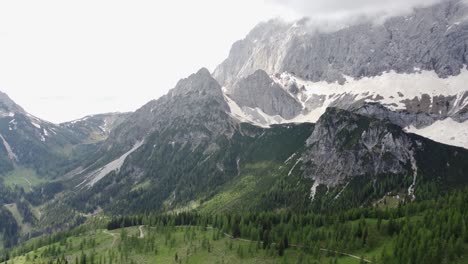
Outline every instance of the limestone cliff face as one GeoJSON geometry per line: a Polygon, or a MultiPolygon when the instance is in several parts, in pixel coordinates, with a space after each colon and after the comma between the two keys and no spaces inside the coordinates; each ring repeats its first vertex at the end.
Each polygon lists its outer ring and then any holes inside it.
{"type": "Polygon", "coordinates": [[[434,70],[441,77],[459,74],[468,60],[468,32],[467,7],[461,0],[451,0],[429,7],[415,10],[412,15],[392,18],[380,25],[365,23],[352,26],[333,32],[310,32],[306,21],[289,24],[274,20],[259,25],[243,40],[236,42],[233,46],[229,56],[214,72],[214,76],[222,85],[229,86],[241,78],[249,76],[260,68],[270,74],[289,72],[303,79],[315,81],[344,82],[344,75],[358,78],[378,75],[391,70],[402,73],[411,73],[419,70],[434,70]]]}
{"type": "MultiPolygon", "coordinates": [[[[428,7],[416,9],[411,14],[391,18],[380,24],[362,22],[330,33],[311,29],[312,25],[305,19],[291,23],[274,20],[259,24],[243,39],[233,44],[229,57],[214,70],[213,76],[225,88],[226,92],[244,111],[243,119],[264,126],[277,123],[298,122],[316,122],[328,106],[349,110],[357,110],[359,114],[382,119],[387,119],[402,127],[415,127],[414,133],[439,121],[449,119],[458,122],[457,126],[468,126],[468,89],[465,85],[468,81],[468,6],[464,0],[448,0],[428,7]],[[363,106],[376,103],[384,107],[363,106]]],[[[468,134],[458,133],[449,137],[468,141],[468,134]]]]}
{"type": "Polygon", "coordinates": [[[413,156],[413,150],[416,145],[413,140],[398,127],[376,119],[367,118],[347,111],[334,108],[329,108],[325,114],[321,117],[312,134],[307,141],[308,149],[303,157],[306,175],[315,179],[318,183],[333,186],[357,176],[371,175],[375,176],[385,174],[392,175],[406,173],[411,174],[411,163],[413,156]]]}
{"type": "Polygon", "coordinates": [[[253,74],[238,81],[231,89],[227,91],[227,95],[231,98],[241,107],[260,108],[265,113],[272,116],[279,115],[287,119],[290,119],[298,115],[302,110],[301,104],[279,85],[273,81],[267,73],[262,70],[258,70],[253,74]]]}

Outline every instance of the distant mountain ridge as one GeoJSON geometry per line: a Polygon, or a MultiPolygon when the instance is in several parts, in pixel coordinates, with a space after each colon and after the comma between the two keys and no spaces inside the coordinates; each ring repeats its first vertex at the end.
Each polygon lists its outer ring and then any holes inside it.
{"type": "Polygon", "coordinates": [[[389,18],[382,24],[363,23],[346,27],[334,32],[321,32],[317,30],[310,31],[306,19],[291,23],[273,20],[260,24],[249,33],[246,38],[237,42],[233,45],[228,58],[215,69],[214,76],[222,85],[229,86],[238,80],[247,77],[260,68],[269,74],[288,72],[299,78],[316,82],[322,81],[343,83],[346,76],[357,78],[376,76],[392,70],[398,73],[414,73],[420,71],[435,71],[439,77],[458,75],[467,63],[468,54],[466,48],[468,21],[467,17],[468,7],[462,0],[447,0],[429,7],[415,9],[410,15],[389,18]]]}
{"type": "Polygon", "coordinates": [[[365,23],[354,25],[332,32],[311,31],[306,19],[290,23],[274,20],[259,24],[246,37],[233,45],[228,58],[214,70],[213,75],[225,88],[226,94],[232,101],[239,117],[244,121],[263,126],[280,123],[301,122],[316,122],[328,107],[337,107],[348,110],[360,107],[367,103],[379,103],[391,112],[401,115],[407,122],[398,124],[409,131],[449,144],[468,148],[468,133],[462,133],[463,127],[468,130],[468,86],[468,71],[466,67],[468,63],[468,7],[465,2],[458,0],[449,0],[429,7],[419,8],[409,15],[390,18],[382,24],[365,23]],[[453,130],[443,130],[447,137],[441,138],[436,131],[442,131],[441,123],[453,125],[453,130]]]}
{"type": "Polygon", "coordinates": [[[101,141],[107,138],[111,131],[128,117],[131,113],[108,113],[104,114],[100,114],[87,116],[83,118],[59,124],[60,126],[73,131],[82,141],[92,143],[101,141]]]}
{"type": "Polygon", "coordinates": [[[20,165],[54,177],[39,188],[32,188],[29,201],[47,212],[40,217],[42,231],[66,228],[82,221],[84,216],[97,212],[119,215],[152,212],[176,212],[195,210],[202,212],[295,210],[316,212],[373,206],[390,197],[400,202],[429,199],[439,194],[468,184],[468,72],[466,68],[468,36],[468,8],[460,1],[450,0],[431,7],[418,9],[411,15],[393,18],[381,25],[360,24],[329,33],[307,31],[305,20],[290,24],[275,20],[260,24],[244,39],[234,44],[229,56],[212,74],[205,67],[178,82],[166,95],[151,101],[132,113],[95,115],[57,125],[36,118],[25,112],[4,94],[0,94],[0,172],[5,173],[20,165]],[[59,219],[49,219],[54,214],[62,215],[59,219]]]}
{"type": "MultiPolygon", "coordinates": [[[[445,174],[438,164],[428,165],[435,175],[420,172],[419,177],[414,176],[429,149],[443,149],[441,160],[448,160],[462,171],[467,170],[457,158],[450,156],[450,150],[464,156],[465,150],[434,143],[405,132],[419,133],[447,144],[468,147],[468,135],[461,129],[448,131],[444,138],[438,138],[427,130],[445,120],[466,128],[468,101],[468,72],[464,67],[464,58],[458,51],[461,44],[457,41],[465,36],[463,15],[468,15],[468,9],[459,1],[449,1],[431,7],[418,9],[412,15],[390,19],[382,25],[358,25],[330,33],[307,33],[304,20],[289,24],[275,20],[260,24],[243,40],[234,44],[229,57],[211,75],[205,68],[182,80],[166,95],[143,106],[114,129],[85,170],[75,176],[74,184],[91,198],[85,207],[71,196],[72,204],[84,210],[93,210],[96,204],[119,213],[132,206],[125,202],[130,191],[135,208],[145,200],[151,200],[151,208],[173,209],[187,203],[201,204],[233,181],[242,176],[242,165],[247,166],[238,153],[246,137],[257,139],[266,131],[299,126],[303,123],[317,123],[302,142],[296,146],[296,155],[287,163],[291,172],[311,180],[307,185],[311,196],[323,187],[336,188],[356,180],[380,182],[388,187],[379,190],[375,196],[363,197],[362,203],[382,198],[389,191],[400,192],[410,199],[417,196],[418,186],[439,180],[450,182],[452,178],[464,183],[463,177],[455,171],[445,174]],[[248,129],[244,123],[259,127],[262,133],[257,134],[248,129]],[[361,48],[382,48],[369,53],[363,53],[361,48]],[[441,44],[435,51],[428,38],[441,44]],[[115,195],[103,197],[102,190],[115,195]],[[444,29],[430,26],[436,22],[444,29]],[[321,61],[326,58],[326,68],[321,61]],[[336,56],[328,62],[332,53],[336,56]],[[136,186],[143,186],[139,192],[136,186]],[[417,45],[426,45],[424,49],[417,45]]],[[[262,175],[261,170],[252,170],[254,175],[262,175]]],[[[268,149],[272,142],[265,142],[264,148],[268,149]]]]}

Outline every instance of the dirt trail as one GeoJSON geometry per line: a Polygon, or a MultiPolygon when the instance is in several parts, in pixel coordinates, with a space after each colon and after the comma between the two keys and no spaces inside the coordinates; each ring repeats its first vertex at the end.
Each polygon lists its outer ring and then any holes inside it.
{"type": "MultiPolygon", "coordinates": [[[[329,252],[341,255],[350,257],[358,260],[362,260],[367,263],[372,263],[370,260],[354,255],[347,253],[328,249],[324,248],[320,248],[320,251],[327,252],[329,252]]],[[[245,242],[254,242],[256,243],[258,241],[239,238],[235,238],[231,235],[227,233],[223,233],[224,235],[225,236],[231,239],[232,239],[245,242]]],[[[139,239],[140,237],[140,239],[144,238],[144,230],[143,232],[144,225],[140,225],[138,228],[140,233],[139,239]]],[[[104,229],[104,233],[106,233],[114,237],[113,246],[117,238],[114,233],[111,233],[104,229]]],[[[293,244],[289,244],[290,247],[302,248],[306,248],[305,246],[293,244]]],[[[207,229],[214,229],[213,227],[209,226],[208,225],[207,229]]],[[[186,227],[184,226],[175,226],[178,227],[186,227]]],[[[277,243],[272,243],[273,246],[277,243]]],[[[264,243],[261,240],[260,243],[264,243]]]]}
{"type": "MultiPolygon", "coordinates": [[[[358,256],[342,252],[332,250],[324,248],[320,248],[320,251],[327,252],[329,252],[341,255],[346,256],[360,260],[362,260],[367,263],[372,263],[370,260],[362,258],[358,256]]],[[[235,238],[232,236],[226,233],[223,234],[226,236],[226,237],[240,241],[249,242],[257,242],[257,241],[239,238],[235,238]]],[[[301,245],[289,244],[290,247],[302,248],[306,248],[306,247],[301,245]]],[[[275,245],[277,243],[272,243],[272,245],[275,245]]]]}
{"type": "Polygon", "coordinates": [[[116,241],[117,241],[117,237],[115,233],[112,233],[107,230],[102,231],[106,234],[107,234],[113,237],[113,241],[111,247],[112,247],[114,246],[116,241]]]}
{"type": "Polygon", "coordinates": [[[31,191],[33,191],[33,188],[32,184],[27,178],[23,177],[23,178],[29,185],[31,191]]]}
{"type": "Polygon", "coordinates": [[[145,237],[144,235],[143,228],[145,226],[142,225],[140,226],[139,227],[140,234],[139,238],[141,239],[145,237]]]}

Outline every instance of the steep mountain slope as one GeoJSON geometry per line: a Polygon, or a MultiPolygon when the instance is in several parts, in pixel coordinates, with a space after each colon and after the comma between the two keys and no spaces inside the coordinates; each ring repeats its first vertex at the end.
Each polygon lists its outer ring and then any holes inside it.
{"type": "Polygon", "coordinates": [[[108,113],[106,114],[102,114],[87,116],[83,118],[69,122],[61,123],[60,126],[70,130],[79,138],[81,142],[88,143],[95,143],[106,139],[110,133],[110,131],[116,127],[124,121],[131,113],[108,113]]]}
{"type": "Polygon", "coordinates": [[[0,202],[12,205],[1,207],[0,212],[11,230],[16,230],[8,244],[15,243],[18,235],[14,209],[40,206],[44,213],[38,216],[38,233],[65,229],[82,222],[84,217],[97,212],[119,215],[148,212],[176,212],[195,209],[201,212],[294,210],[319,212],[378,205],[387,199],[402,201],[422,200],[468,184],[468,150],[439,143],[408,132],[420,134],[444,143],[468,148],[468,71],[466,67],[467,26],[468,8],[460,1],[450,0],[428,8],[418,9],[410,16],[393,18],[379,25],[365,23],[330,32],[311,31],[306,19],[290,24],[274,20],[258,26],[243,40],[234,44],[229,57],[212,74],[205,68],[182,80],[165,95],[146,104],[134,113],[97,115],[58,125],[51,124],[28,114],[5,95],[0,93],[0,175],[20,167],[31,168],[40,175],[57,176],[53,182],[32,189],[27,193],[0,188],[0,202]],[[26,199],[26,207],[17,206],[26,199]]]}
{"type": "MultiPolygon", "coordinates": [[[[204,160],[217,155],[231,155],[224,152],[225,146],[234,135],[234,130],[238,124],[228,116],[229,108],[224,99],[221,88],[205,68],[182,80],[166,95],[157,100],[151,102],[135,112],[120,125],[113,130],[98,155],[105,154],[101,159],[91,165],[81,174],[76,177],[77,188],[86,189],[94,187],[88,192],[100,195],[95,195],[109,198],[115,195],[128,193],[138,182],[145,185],[146,179],[151,179],[150,186],[159,190],[154,192],[142,193],[155,201],[151,206],[158,207],[179,186],[185,186],[195,189],[190,194],[177,193],[177,199],[186,199],[195,193],[212,188],[221,183],[231,174],[236,172],[235,158],[222,162],[210,162],[208,167],[201,167],[195,166],[204,160]],[[113,177],[105,176],[112,171],[117,171],[118,181],[113,177]]],[[[129,202],[133,203],[137,201],[112,198],[116,207],[121,203],[129,202]]]]}
{"type": "Polygon", "coordinates": [[[243,40],[237,42],[233,45],[229,57],[214,71],[214,76],[221,84],[229,86],[241,78],[247,77],[260,68],[271,74],[289,72],[300,78],[313,81],[344,82],[346,76],[357,78],[375,76],[392,70],[398,73],[416,73],[418,69],[436,72],[441,78],[459,74],[467,62],[466,39],[467,16],[468,8],[461,0],[448,0],[430,7],[417,9],[410,15],[391,18],[381,24],[363,23],[349,26],[333,32],[322,32],[307,23],[306,19],[290,24],[275,20],[260,24],[243,40]]]}
{"type": "MultiPolygon", "coordinates": [[[[419,136],[406,133],[402,128],[382,120],[359,115],[352,112],[330,107],[315,125],[305,130],[296,124],[275,125],[267,129],[269,134],[284,128],[279,144],[296,145],[288,151],[289,157],[282,160],[270,160],[262,167],[255,163],[245,164],[239,176],[234,178],[227,184],[211,199],[200,205],[203,212],[217,212],[227,210],[268,210],[285,207],[303,210],[307,208],[319,211],[345,209],[364,205],[371,206],[387,198],[401,202],[427,198],[467,184],[468,180],[466,176],[468,154],[467,150],[437,143],[419,136]],[[297,137],[297,145],[291,143],[291,139],[297,137]],[[303,131],[302,138],[297,136],[297,131],[303,131]]],[[[273,141],[262,141],[263,146],[269,146],[273,141]]]]}
{"type": "Polygon", "coordinates": [[[57,175],[60,166],[65,165],[66,157],[70,152],[71,146],[79,143],[79,139],[71,132],[61,127],[35,117],[29,114],[11,100],[6,94],[2,93],[0,97],[0,137],[1,141],[0,148],[0,172],[5,173],[12,170],[17,166],[22,166],[32,168],[39,174],[53,176],[57,175]]]}
{"type": "Polygon", "coordinates": [[[402,199],[410,200],[415,198],[419,190],[426,196],[425,187],[435,182],[441,183],[431,191],[438,192],[454,187],[453,181],[465,184],[468,180],[464,174],[468,169],[462,161],[468,158],[468,151],[439,144],[417,136],[405,133],[403,129],[384,120],[362,116],[349,111],[329,108],[316,124],[284,124],[263,128],[240,122],[230,108],[231,100],[223,95],[221,86],[211,76],[207,70],[203,70],[182,80],[166,95],[147,104],[129,117],[111,133],[98,155],[102,157],[73,178],[74,192],[68,194],[65,200],[68,205],[85,212],[91,212],[100,207],[114,213],[144,212],[150,210],[177,210],[200,207],[202,211],[214,211],[240,209],[270,210],[276,208],[322,208],[324,199],[329,199],[330,194],[340,197],[337,191],[350,184],[350,192],[340,190],[347,200],[353,192],[360,194],[347,202],[342,202],[341,207],[350,207],[374,202],[391,192],[400,193],[402,199]],[[434,151],[441,153],[440,159],[432,164],[426,164],[427,155],[434,151]],[[359,189],[359,184],[369,186],[364,190],[359,189]],[[330,192],[320,192],[326,187],[330,192]],[[452,169],[442,164],[451,164],[452,169]]]}
{"type": "Polygon", "coordinates": [[[227,93],[228,96],[237,103],[240,107],[259,108],[267,114],[270,115],[274,115],[278,114],[286,119],[290,119],[298,115],[302,110],[302,106],[298,101],[291,97],[289,93],[283,89],[283,87],[276,83],[269,77],[267,73],[262,70],[258,70],[253,74],[244,79],[238,81],[227,93]]]}
{"type": "Polygon", "coordinates": [[[467,117],[468,103],[468,71],[466,65],[468,38],[468,7],[462,0],[449,0],[430,7],[417,9],[413,13],[406,16],[390,18],[382,24],[364,23],[349,26],[333,32],[323,32],[312,27],[306,19],[291,23],[274,20],[261,24],[251,31],[246,38],[234,44],[228,57],[212,74],[225,87],[226,93],[233,101],[242,119],[263,126],[277,123],[300,122],[316,122],[329,106],[347,109],[357,108],[368,102],[377,102],[392,111],[405,116],[406,124],[398,124],[412,131],[452,145],[468,147],[464,142],[468,142],[468,134],[458,132],[463,129],[448,130],[446,138],[441,139],[428,132],[438,128],[439,121],[446,120],[447,124],[455,122],[454,126],[468,129],[467,117]],[[257,78],[259,70],[266,72],[270,78],[262,77],[264,83],[274,83],[274,87],[281,86],[286,93],[275,92],[274,97],[252,92],[248,85],[238,85],[257,78]],[[264,103],[273,99],[275,103],[274,109],[264,103]],[[425,122],[419,121],[422,115],[425,122]],[[413,118],[407,118],[408,112],[413,118]]]}
{"type": "Polygon", "coordinates": [[[311,189],[311,199],[315,199],[320,186],[324,186],[328,189],[324,195],[339,203],[351,199],[356,202],[354,206],[361,204],[374,202],[389,193],[397,191],[402,198],[416,199],[418,192],[422,195],[427,195],[428,187],[433,192],[439,192],[468,183],[467,170],[468,150],[449,146],[437,143],[419,136],[405,133],[399,126],[394,125],[389,122],[363,116],[347,111],[330,107],[317,123],[313,132],[307,141],[307,149],[302,159],[304,166],[305,176],[314,178],[314,184],[311,189]]]}
{"type": "Polygon", "coordinates": [[[233,122],[225,122],[228,118],[228,106],[224,99],[221,88],[206,69],[202,69],[197,73],[180,81],[168,94],[156,100],[150,102],[131,115],[111,132],[109,137],[96,155],[96,159],[92,158],[93,162],[87,170],[96,169],[117,159],[132,149],[137,145],[146,144],[151,144],[147,140],[153,133],[161,133],[167,137],[167,141],[160,142],[160,146],[170,145],[168,146],[181,145],[187,148],[190,144],[192,149],[196,149],[198,145],[203,145],[213,137],[232,134],[233,122]]]}
{"type": "Polygon", "coordinates": [[[111,114],[94,116],[78,122],[56,125],[33,116],[14,102],[5,94],[0,92],[0,246],[13,246],[21,237],[26,238],[34,234],[40,234],[50,227],[43,222],[54,217],[59,218],[68,226],[75,224],[79,216],[62,208],[48,208],[42,205],[53,199],[54,195],[66,189],[61,181],[68,172],[78,167],[89,155],[94,154],[98,147],[97,140],[103,140],[95,136],[97,132],[101,138],[108,136],[108,131],[101,131],[101,127],[109,130],[125,118],[126,114],[111,114]]]}

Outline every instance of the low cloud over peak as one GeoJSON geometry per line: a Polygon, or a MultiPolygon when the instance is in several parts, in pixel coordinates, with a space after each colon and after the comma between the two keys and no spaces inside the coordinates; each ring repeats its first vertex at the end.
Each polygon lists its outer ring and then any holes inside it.
{"type": "Polygon", "coordinates": [[[453,1],[451,0],[365,0],[356,0],[352,1],[342,0],[267,0],[273,3],[282,6],[295,12],[298,16],[310,18],[312,22],[321,22],[327,24],[332,23],[347,24],[351,24],[364,19],[381,22],[385,19],[390,17],[409,14],[416,8],[421,7],[425,7],[445,1],[453,1]]]}

